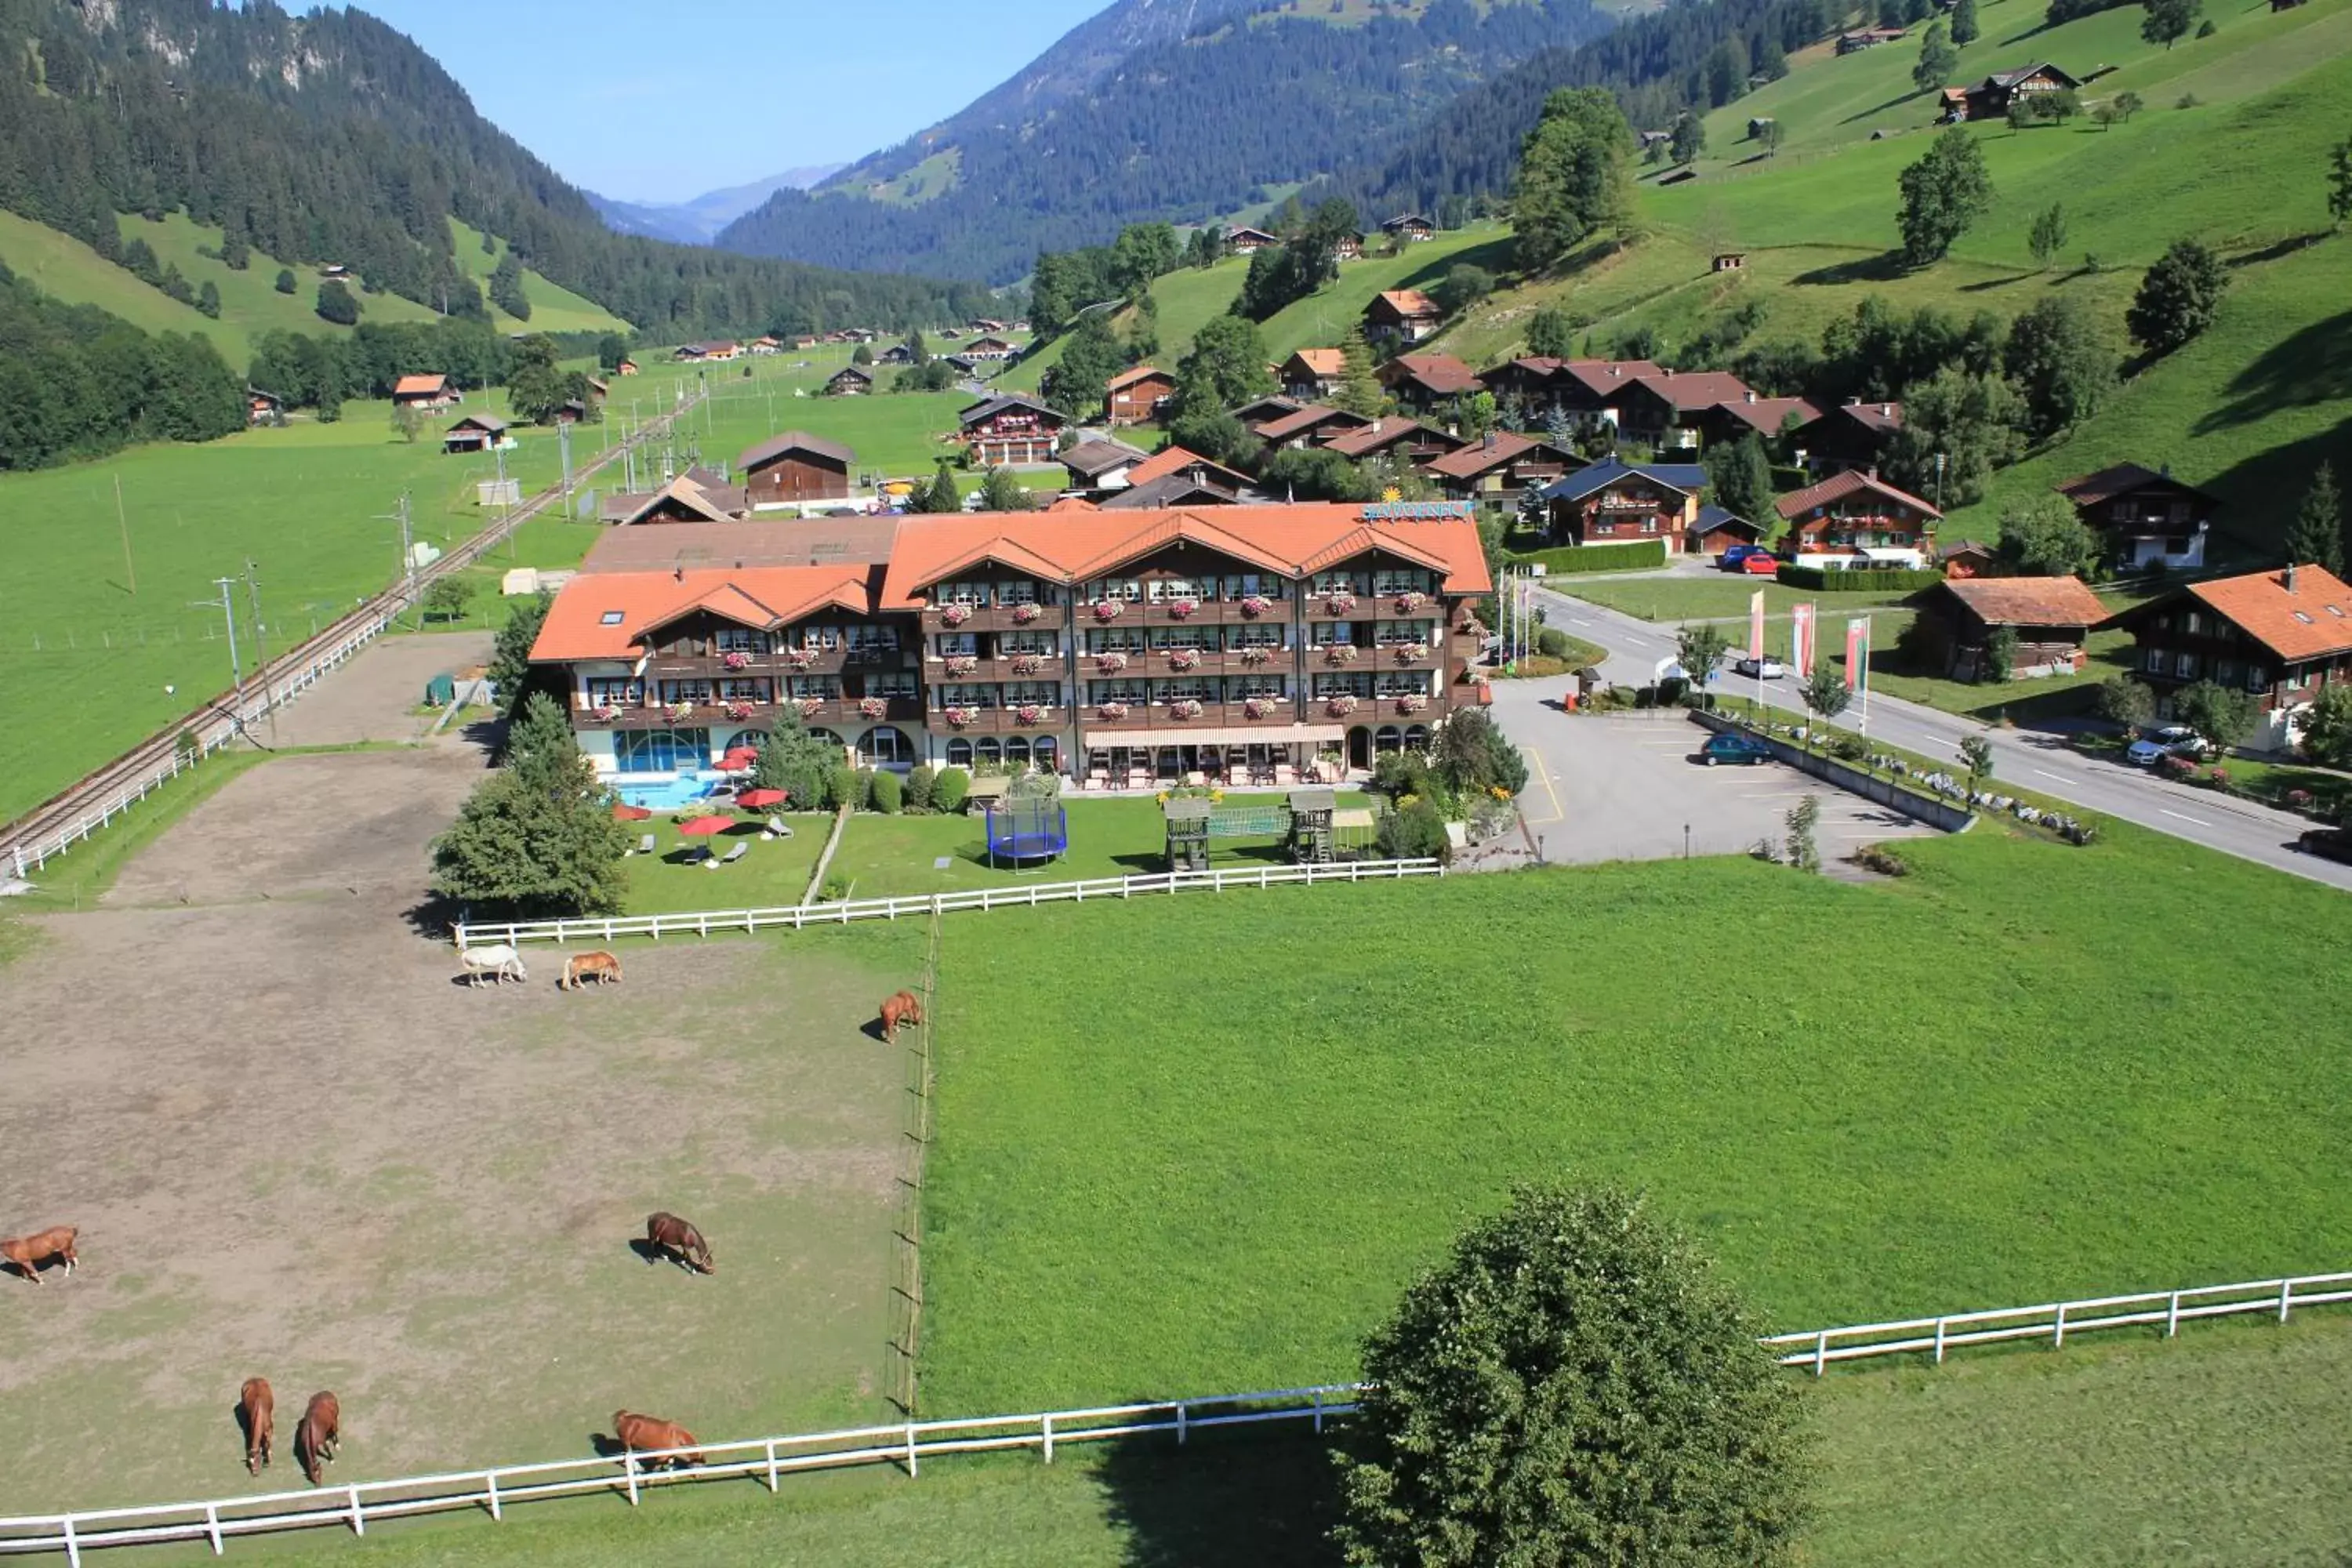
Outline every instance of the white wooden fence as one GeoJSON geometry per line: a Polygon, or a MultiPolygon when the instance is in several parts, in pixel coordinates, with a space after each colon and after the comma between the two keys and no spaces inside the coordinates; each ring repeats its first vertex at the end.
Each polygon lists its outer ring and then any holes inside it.
{"type": "MultiPolygon", "coordinates": [[[[327,1526],[364,1533],[369,1522],[436,1512],[478,1510],[499,1521],[515,1502],[598,1493],[619,1495],[634,1506],[653,1487],[752,1477],[776,1493],[786,1472],[896,1463],[918,1477],[922,1457],[1002,1450],[1037,1450],[1049,1464],[1057,1446],[1170,1432],[1182,1444],[1193,1429],[1303,1420],[1320,1434],[1328,1418],[1349,1414],[1368,1384],[1349,1384],[1031,1414],[928,1421],[699,1445],[701,1462],[683,1470],[648,1470],[646,1464],[672,1451],[520,1465],[205,1501],[0,1519],[0,1555],[64,1552],[77,1568],[84,1549],[175,1542],[206,1542],[217,1556],[234,1536],[327,1526]]],[[[2332,1273],[2126,1295],[1768,1336],[1780,1363],[1823,1373],[1830,1363],[1931,1352],[1939,1363],[1952,1347],[2044,1338],[2062,1348],[2070,1333],[2161,1324],[2171,1338],[2184,1321],[2255,1314],[2286,1322],[2294,1308],[2352,1301],[2352,1273],[2332,1273]]]]}
{"type": "Polygon", "coordinates": [[[1434,859],[1418,858],[1240,868],[978,889],[921,895],[755,909],[635,916],[588,917],[508,923],[457,923],[451,931],[457,946],[577,941],[610,942],[623,937],[711,934],[907,918],[939,913],[1032,907],[1052,903],[1129,899],[1135,896],[1374,880],[1443,875],[1444,868],[1434,859]]]}

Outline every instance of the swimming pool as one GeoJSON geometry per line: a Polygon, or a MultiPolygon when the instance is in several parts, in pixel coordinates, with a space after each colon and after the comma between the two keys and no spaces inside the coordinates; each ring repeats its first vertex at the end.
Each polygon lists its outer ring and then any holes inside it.
{"type": "Polygon", "coordinates": [[[617,794],[625,804],[654,810],[672,810],[688,805],[707,796],[713,786],[728,776],[716,771],[637,783],[624,782],[616,785],[617,794]]]}

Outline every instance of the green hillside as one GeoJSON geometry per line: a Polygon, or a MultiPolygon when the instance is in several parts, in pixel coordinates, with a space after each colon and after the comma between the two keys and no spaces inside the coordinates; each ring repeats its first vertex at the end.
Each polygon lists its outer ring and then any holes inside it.
{"type": "Polygon", "coordinates": [[[1519,350],[1533,310],[1556,302],[1584,322],[1596,354],[1637,326],[1657,332],[1665,356],[1737,307],[1762,308],[1750,341],[1811,341],[1865,297],[2014,316],[2053,289],[2089,302],[2123,344],[2122,315],[2144,269],[2174,238],[2193,235],[2221,248],[2232,265],[2232,285],[2214,328],[2187,349],[2138,371],[2094,420],[1998,477],[1986,501],[1954,514],[1953,534],[1990,531],[2003,498],[2125,458],[2170,468],[2231,502],[2231,525],[2250,552],[2273,542],[2319,456],[2352,457],[2352,241],[2327,235],[2324,151],[2352,129],[2352,0],[2321,0],[2276,15],[2264,6],[2215,12],[2218,34],[2164,51],[2138,40],[2137,6],[2040,32],[2041,0],[1991,0],[1959,77],[2051,58],[2078,75],[2114,66],[2084,96],[2093,104],[2128,89],[2147,105],[2126,123],[2012,131],[2005,123],[1974,126],[1997,194],[1994,207],[1938,265],[1912,272],[1895,265],[1897,174],[1925,151],[1934,106],[1907,79],[1917,50],[1906,41],[1838,59],[1816,50],[1792,59],[1792,74],[1711,117],[1698,179],[1639,194],[1643,237],[1622,250],[1597,246],[1563,275],[1502,293],[1444,336],[1439,345],[1483,365],[1519,350]],[[2035,268],[2026,241],[2035,214],[2061,204],[2071,229],[2064,253],[2047,272],[2035,268]],[[1749,116],[1774,116],[1787,128],[1781,153],[1767,160],[1741,138],[1749,116]],[[1713,275],[1708,258],[1723,249],[1748,253],[1742,272],[1713,275]]]}
{"type": "MultiPolygon", "coordinates": [[[[524,289],[532,311],[526,323],[492,306],[494,323],[501,331],[533,331],[554,332],[629,331],[629,324],[586,299],[554,283],[527,267],[523,274],[524,289]]],[[[483,286],[487,299],[488,279],[508,247],[486,251],[481,232],[453,217],[448,221],[459,266],[483,286]]]]}

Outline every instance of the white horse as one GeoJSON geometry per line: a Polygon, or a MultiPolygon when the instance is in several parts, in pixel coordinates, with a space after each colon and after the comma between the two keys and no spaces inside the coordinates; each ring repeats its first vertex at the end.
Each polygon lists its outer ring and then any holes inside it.
{"type": "Polygon", "coordinates": [[[527,983],[527,971],[519,951],[513,945],[499,944],[461,949],[459,954],[464,977],[469,984],[478,986],[486,976],[502,984],[509,978],[527,983]]]}

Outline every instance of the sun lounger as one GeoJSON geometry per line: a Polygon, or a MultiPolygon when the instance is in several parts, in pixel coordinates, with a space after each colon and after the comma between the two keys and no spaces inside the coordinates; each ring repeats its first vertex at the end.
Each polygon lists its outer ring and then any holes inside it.
{"type": "Polygon", "coordinates": [[[656,835],[648,833],[642,836],[635,852],[639,855],[651,855],[656,850],[656,835]]]}
{"type": "Polygon", "coordinates": [[[751,845],[747,842],[737,843],[723,858],[707,858],[705,863],[710,868],[715,869],[722,866],[731,864],[747,855],[751,845]]]}

